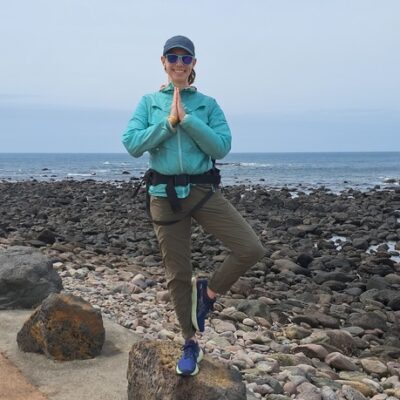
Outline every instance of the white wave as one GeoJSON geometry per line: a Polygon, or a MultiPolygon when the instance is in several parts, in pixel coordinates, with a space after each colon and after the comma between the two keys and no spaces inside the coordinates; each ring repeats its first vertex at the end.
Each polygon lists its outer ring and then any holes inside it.
{"type": "Polygon", "coordinates": [[[257,163],[241,162],[240,161],[239,166],[250,167],[272,167],[272,164],[257,163]]]}
{"type": "Polygon", "coordinates": [[[87,174],[79,173],[68,173],[67,176],[93,176],[93,174],[91,173],[87,174]]]}

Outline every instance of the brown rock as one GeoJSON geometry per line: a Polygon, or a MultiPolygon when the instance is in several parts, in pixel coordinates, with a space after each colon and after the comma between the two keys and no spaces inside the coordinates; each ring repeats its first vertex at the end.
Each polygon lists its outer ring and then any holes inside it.
{"type": "Polygon", "coordinates": [[[167,400],[246,400],[246,389],[239,372],[229,368],[207,357],[201,363],[199,373],[193,377],[184,377],[177,375],[175,370],[177,361],[181,355],[181,350],[178,344],[173,342],[145,340],[133,345],[129,355],[129,362],[127,374],[128,384],[128,400],[156,400],[160,399],[167,400]]]}
{"type": "Polygon", "coordinates": [[[285,328],[284,329],[284,333],[287,338],[292,340],[295,339],[302,339],[309,336],[311,333],[311,331],[300,326],[296,325],[292,324],[294,325],[290,325],[285,328]]]}
{"type": "Polygon", "coordinates": [[[352,336],[348,331],[335,329],[336,330],[330,330],[326,331],[326,334],[329,338],[329,344],[335,347],[340,350],[343,354],[348,355],[352,355],[355,347],[354,340],[352,336]]]}
{"type": "Polygon", "coordinates": [[[354,389],[361,393],[363,396],[367,396],[369,398],[377,394],[377,390],[373,387],[372,386],[360,381],[356,380],[336,380],[336,382],[342,385],[345,385],[350,386],[354,389]]]}
{"type": "Polygon", "coordinates": [[[338,352],[328,354],[325,360],[326,363],[330,366],[338,370],[350,371],[354,371],[358,369],[357,367],[349,358],[338,352]]]}
{"type": "Polygon", "coordinates": [[[376,358],[365,358],[360,360],[362,367],[367,373],[371,374],[375,374],[381,377],[385,376],[388,372],[388,368],[383,362],[376,358]]]}
{"type": "Polygon", "coordinates": [[[253,287],[253,286],[250,281],[243,279],[245,278],[241,278],[231,286],[230,291],[234,294],[240,294],[246,296],[246,297],[250,295],[252,291],[253,287]]]}
{"type": "Polygon", "coordinates": [[[318,358],[318,359],[323,361],[326,357],[328,355],[328,351],[322,346],[317,344],[306,344],[304,345],[300,345],[296,347],[291,351],[294,353],[298,353],[302,352],[305,355],[310,358],[318,358]]]}
{"type": "Polygon", "coordinates": [[[93,358],[100,354],[105,338],[105,332],[101,315],[99,311],[95,309],[87,302],[76,296],[64,294],[51,294],[42,303],[25,323],[21,330],[18,332],[17,341],[20,351],[42,353],[50,358],[62,361],[80,359],[88,359],[93,358]]]}

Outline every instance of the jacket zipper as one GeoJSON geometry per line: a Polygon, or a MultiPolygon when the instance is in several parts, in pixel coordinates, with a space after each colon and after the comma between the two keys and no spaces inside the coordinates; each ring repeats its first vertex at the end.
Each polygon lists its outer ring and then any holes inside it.
{"type": "Polygon", "coordinates": [[[178,141],[178,148],[179,160],[181,172],[182,174],[183,172],[182,153],[181,142],[181,134],[179,130],[179,128],[177,133],[178,141]]]}

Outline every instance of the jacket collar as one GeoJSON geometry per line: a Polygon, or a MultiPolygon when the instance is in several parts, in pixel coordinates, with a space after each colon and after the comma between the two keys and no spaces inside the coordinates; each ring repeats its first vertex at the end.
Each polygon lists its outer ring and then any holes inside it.
{"type": "MultiPolygon", "coordinates": [[[[172,92],[174,91],[174,87],[172,82],[169,83],[169,84],[160,88],[160,92],[166,92],[164,93],[172,92]]],[[[192,92],[196,92],[197,90],[198,89],[194,86],[189,86],[185,88],[182,91],[192,92]]]]}

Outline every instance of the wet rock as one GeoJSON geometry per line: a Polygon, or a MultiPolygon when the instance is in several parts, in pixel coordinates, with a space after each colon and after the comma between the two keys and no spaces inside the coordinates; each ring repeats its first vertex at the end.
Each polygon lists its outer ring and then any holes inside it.
{"type": "Polygon", "coordinates": [[[20,349],[25,352],[33,352],[45,354],[49,358],[62,361],[93,358],[100,354],[105,338],[105,333],[101,313],[95,309],[87,302],[76,296],[64,294],[50,294],[24,324],[17,336],[17,342],[20,349]]]}
{"type": "Polygon", "coordinates": [[[353,240],[353,244],[352,242],[354,248],[363,250],[367,250],[369,246],[368,239],[369,238],[357,238],[353,240]]]}
{"type": "Polygon", "coordinates": [[[157,400],[161,394],[163,400],[203,400],[207,399],[214,400],[246,400],[246,389],[239,372],[228,368],[210,358],[206,357],[201,363],[200,373],[195,376],[188,378],[177,375],[175,370],[176,362],[181,357],[181,349],[176,343],[156,341],[142,341],[133,345],[129,355],[129,361],[127,374],[128,384],[128,400],[157,400]]]}
{"type": "Polygon", "coordinates": [[[44,229],[37,237],[36,239],[47,244],[54,244],[56,241],[56,234],[52,231],[48,229],[44,229]]]}

